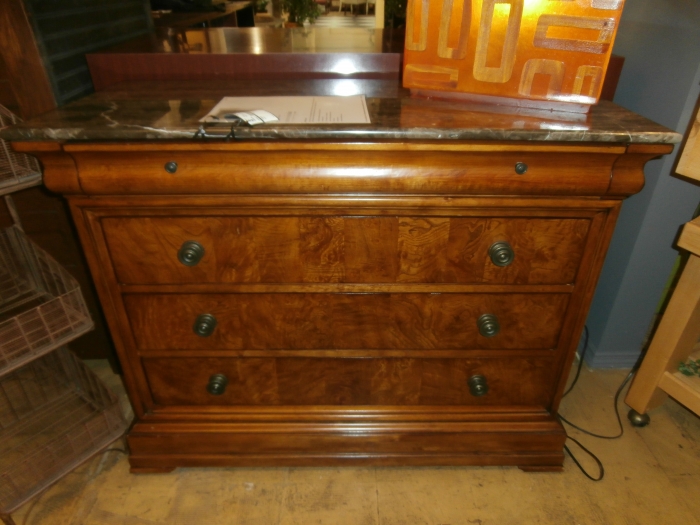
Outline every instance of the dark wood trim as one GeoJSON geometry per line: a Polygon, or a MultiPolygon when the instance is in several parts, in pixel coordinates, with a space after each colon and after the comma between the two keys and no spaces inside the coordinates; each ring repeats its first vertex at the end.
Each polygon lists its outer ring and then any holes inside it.
{"type": "Polygon", "coordinates": [[[0,15],[0,53],[6,65],[7,71],[15,97],[17,101],[22,118],[26,119],[46,112],[56,108],[56,102],[51,85],[35,40],[33,31],[22,0],[4,0],[0,15]]]}

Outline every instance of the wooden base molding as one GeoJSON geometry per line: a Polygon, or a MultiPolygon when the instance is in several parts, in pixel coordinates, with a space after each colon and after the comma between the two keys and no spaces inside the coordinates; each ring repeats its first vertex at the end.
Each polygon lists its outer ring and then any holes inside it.
{"type": "Polygon", "coordinates": [[[217,466],[306,466],[351,465],[395,466],[408,465],[442,466],[451,465],[509,465],[535,469],[556,470],[563,462],[563,446],[566,436],[561,424],[551,419],[544,421],[501,423],[478,422],[466,423],[424,423],[406,431],[403,424],[353,424],[341,423],[307,424],[272,423],[251,425],[207,424],[176,425],[136,424],[128,438],[132,470],[141,472],[148,468],[168,469],[180,466],[194,467],[217,466]]]}

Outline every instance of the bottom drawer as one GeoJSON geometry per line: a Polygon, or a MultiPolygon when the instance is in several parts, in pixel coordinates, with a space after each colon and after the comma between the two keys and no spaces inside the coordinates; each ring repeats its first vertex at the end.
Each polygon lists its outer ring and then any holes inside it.
{"type": "Polygon", "coordinates": [[[553,358],[490,358],[468,359],[438,358],[332,358],[286,357],[282,358],[143,358],[143,364],[154,401],[158,405],[252,405],[265,406],[298,405],[511,405],[548,406],[554,382],[553,358]],[[473,376],[481,376],[489,389],[482,395],[474,395],[473,376]]]}

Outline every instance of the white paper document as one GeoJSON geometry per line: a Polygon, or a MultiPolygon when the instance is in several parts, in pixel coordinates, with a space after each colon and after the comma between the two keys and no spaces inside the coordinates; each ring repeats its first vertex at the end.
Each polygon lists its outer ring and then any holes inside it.
{"type": "Polygon", "coordinates": [[[266,97],[225,97],[199,122],[225,124],[230,124],[241,120],[251,125],[276,121],[268,116],[257,121],[246,116],[235,115],[245,113],[256,115],[271,114],[280,124],[363,124],[371,122],[369,116],[364,95],[346,96],[288,96],[266,97]]]}

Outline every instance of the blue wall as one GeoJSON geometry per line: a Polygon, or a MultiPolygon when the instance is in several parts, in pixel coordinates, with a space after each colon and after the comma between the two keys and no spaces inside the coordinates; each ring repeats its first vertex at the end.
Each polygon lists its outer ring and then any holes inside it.
{"type": "MultiPolygon", "coordinates": [[[[590,366],[629,368],[635,363],[653,322],[656,309],[678,254],[674,247],[674,240],[681,226],[691,218],[700,200],[700,187],[673,177],[679,146],[672,155],[650,162],[645,170],[646,185],[642,192],[625,201],[587,321],[590,332],[590,345],[586,360],[590,366]]],[[[694,107],[700,93],[700,3],[696,0],[627,0],[623,13],[613,52],[626,58],[615,98],[616,103],[684,134],[693,115],[694,107]]]]}

